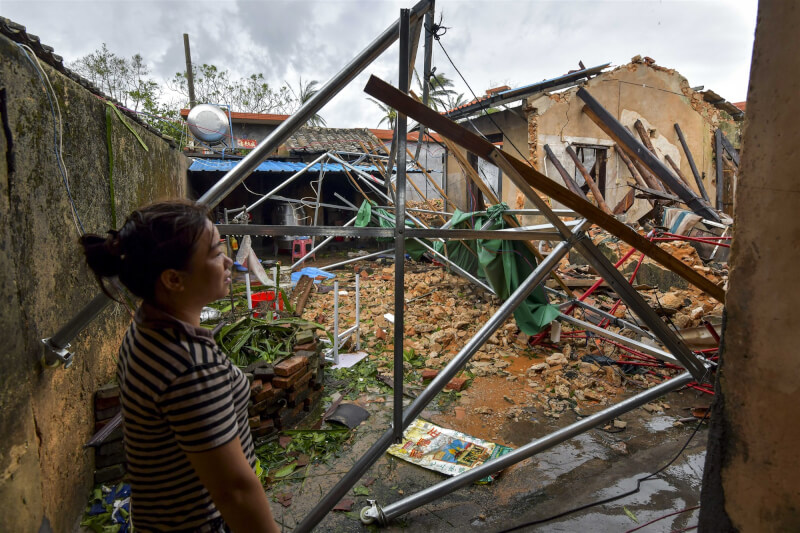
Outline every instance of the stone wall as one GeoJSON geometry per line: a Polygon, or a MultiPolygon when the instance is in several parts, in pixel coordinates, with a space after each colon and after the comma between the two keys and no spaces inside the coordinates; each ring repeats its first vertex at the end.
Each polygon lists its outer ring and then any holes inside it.
{"type": "MultiPolygon", "coordinates": [[[[55,118],[38,72],[16,43],[0,34],[0,145],[3,155],[0,165],[0,329],[5,337],[0,368],[0,531],[25,531],[74,530],[92,483],[93,455],[82,448],[93,432],[93,392],[113,376],[117,349],[131,315],[117,304],[107,309],[71,344],[76,360],[71,368],[44,369],[39,362],[43,352],[41,339],[50,336],[98,292],[77,245],[78,234],[54,151],[55,118]]],[[[96,96],[43,62],[42,66],[56,93],[63,126],[63,157],[75,206],[87,232],[104,232],[111,226],[106,111],[107,105],[96,96]]],[[[120,222],[130,210],[156,199],[185,195],[186,159],[175,147],[128,117],[127,121],[149,147],[147,152],[114,114],[110,123],[116,208],[120,222]]]]}
{"type": "Polygon", "coordinates": [[[794,122],[800,109],[797,96],[800,85],[800,57],[785,44],[794,38],[800,19],[800,5],[788,2],[760,2],[747,103],[747,120],[743,140],[742,165],[735,207],[736,234],[732,245],[730,281],[726,299],[727,319],[711,423],[701,502],[700,531],[800,531],[800,456],[797,452],[800,428],[796,421],[800,394],[796,337],[798,292],[797,275],[800,258],[800,223],[797,218],[800,184],[797,173],[800,157],[797,147],[800,136],[794,122]]]}

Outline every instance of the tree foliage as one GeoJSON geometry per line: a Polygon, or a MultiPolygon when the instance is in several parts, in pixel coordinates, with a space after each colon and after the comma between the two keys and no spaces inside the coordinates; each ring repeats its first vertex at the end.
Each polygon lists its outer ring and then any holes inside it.
{"type": "MultiPolygon", "coordinates": [[[[194,90],[197,102],[229,106],[234,111],[253,113],[265,113],[288,114],[295,110],[295,99],[289,87],[285,84],[277,88],[272,88],[261,73],[254,73],[242,78],[234,78],[227,69],[221,69],[212,64],[193,65],[194,90]]],[[[185,72],[178,72],[168,83],[169,88],[183,95],[188,103],[188,82],[185,72]]]]}

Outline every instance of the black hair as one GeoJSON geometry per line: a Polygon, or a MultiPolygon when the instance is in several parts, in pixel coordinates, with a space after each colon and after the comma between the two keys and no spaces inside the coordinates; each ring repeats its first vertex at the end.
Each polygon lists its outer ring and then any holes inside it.
{"type": "Polygon", "coordinates": [[[135,295],[147,301],[154,299],[157,280],[163,271],[169,269],[184,270],[188,265],[200,237],[206,229],[209,221],[207,207],[186,200],[173,200],[154,203],[132,212],[119,230],[110,230],[107,237],[95,234],[85,234],[80,239],[88,265],[95,274],[104,292],[109,294],[101,278],[117,277],[135,295]]]}

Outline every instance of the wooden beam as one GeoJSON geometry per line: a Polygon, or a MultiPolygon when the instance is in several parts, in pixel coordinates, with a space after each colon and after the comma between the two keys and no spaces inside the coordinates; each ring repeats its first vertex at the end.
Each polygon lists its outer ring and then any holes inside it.
{"type": "Polygon", "coordinates": [[[666,154],[665,157],[665,161],[670,165],[677,176],[684,182],[687,187],[690,187],[690,183],[684,174],[680,170],[678,166],[671,157],[670,155],[666,154]]]}
{"type": "Polygon", "coordinates": [[[567,146],[566,151],[568,155],[572,158],[576,167],[583,176],[585,180],[592,192],[597,204],[602,210],[608,214],[612,214],[611,210],[606,203],[602,194],[590,174],[580,161],[577,155],[571,146],[567,146]]]}
{"type": "Polygon", "coordinates": [[[572,178],[555,155],[549,145],[545,144],[544,149],[548,157],[561,176],[568,189],[574,194],[579,196],[589,203],[589,199],[572,178]]]}
{"type": "Polygon", "coordinates": [[[633,204],[635,198],[635,194],[634,189],[629,189],[629,191],[615,207],[612,214],[619,215],[625,213],[633,204]]]}
{"type": "Polygon", "coordinates": [[[690,166],[698,188],[703,198],[706,202],[710,203],[710,199],[703,183],[702,178],[697,168],[693,157],[679,124],[675,123],[674,126],[679,139],[690,166]]]}
{"type": "MultiPolygon", "coordinates": [[[[657,262],[669,270],[679,275],[720,302],[724,302],[725,294],[724,290],[710,281],[691,268],[624,224],[537,171],[528,164],[500,151],[499,153],[519,172],[529,187],[520,190],[529,197],[537,194],[534,188],[590,220],[657,262]]],[[[492,144],[410,98],[377,77],[371,76],[365,88],[365,92],[386,104],[402,112],[454,142],[488,161],[497,148],[492,144]]]]}
{"type": "Polygon", "coordinates": [[[652,153],[657,156],[655,149],[650,139],[650,134],[645,128],[643,124],[640,119],[637,119],[634,124],[634,127],[639,135],[644,146],[652,153]]]}
{"type": "Polygon", "coordinates": [[[721,211],[723,210],[724,180],[723,165],[723,157],[722,134],[721,130],[717,129],[715,132],[715,150],[716,172],[716,208],[721,211]]]}
{"type": "Polygon", "coordinates": [[[577,95],[587,104],[582,110],[635,161],[638,160],[651,171],[675,193],[693,211],[704,218],[717,222],[721,221],[716,212],[691,190],[687,188],[664,164],[643,145],[608,112],[584,87],[577,91],[577,95]]]}
{"type": "Polygon", "coordinates": [[[740,165],[740,160],[738,151],[734,148],[732,144],[721,130],[717,130],[721,132],[720,133],[722,143],[724,150],[728,153],[738,169],[740,165]]]}

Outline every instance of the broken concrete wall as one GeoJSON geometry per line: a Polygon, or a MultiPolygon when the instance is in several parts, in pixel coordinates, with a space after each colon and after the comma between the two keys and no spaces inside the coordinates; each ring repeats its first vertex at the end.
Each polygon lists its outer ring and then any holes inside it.
{"type": "MultiPolygon", "coordinates": [[[[596,76],[587,82],[584,87],[624,125],[632,128],[638,118],[650,133],[650,139],[661,160],[667,154],[678,164],[682,172],[689,180],[692,189],[699,194],[689,164],[678,139],[674,124],[680,125],[699,171],[705,174],[704,184],[710,197],[714,199],[715,189],[714,131],[721,126],[735,144],[738,140],[739,125],[729,115],[703,100],[702,94],[689,88],[689,82],[674,70],[639,62],[634,62],[596,76]]],[[[612,208],[629,192],[628,182],[634,181],[625,165],[611,148],[613,142],[582,110],[584,103],[576,96],[577,88],[562,92],[529,99],[527,105],[529,124],[529,145],[535,150],[540,170],[562,185],[563,181],[551,161],[545,161],[544,145],[549,145],[568,172],[574,173],[575,164],[565,151],[568,145],[594,145],[608,147],[606,169],[606,203],[612,208]]],[[[650,209],[645,200],[637,199],[629,214],[642,214],[650,209]]]]}
{"type": "MultiPolygon", "coordinates": [[[[71,368],[43,369],[39,361],[44,351],[40,340],[53,334],[99,291],[77,245],[78,234],[54,151],[54,129],[58,120],[35,68],[16,43],[0,35],[0,146],[4,155],[0,165],[0,331],[4,332],[4,349],[0,364],[0,436],[0,531],[38,531],[44,523],[58,532],[75,530],[92,483],[93,455],[82,448],[93,432],[93,392],[113,377],[117,347],[131,317],[127,310],[114,304],[71,343],[76,360],[71,368]]],[[[86,231],[103,233],[112,225],[109,186],[109,151],[107,147],[106,105],[95,95],[42,62],[57,97],[63,128],[63,159],[75,205],[86,231]]],[[[114,113],[110,124],[118,221],[136,207],[159,198],[183,196],[185,189],[186,162],[184,156],[172,145],[127,117],[128,124],[138,133],[149,148],[146,152],[114,113]]]]}
{"type": "Polygon", "coordinates": [[[800,426],[796,423],[800,392],[796,338],[798,289],[797,274],[800,261],[800,224],[796,216],[800,188],[797,175],[800,158],[797,148],[800,136],[794,123],[800,110],[797,96],[800,85],[800,58],[786,43],[794,39],[800,20],[800,5],[784,2],[760,2],[747,103],[747,123],[744,131],[742,165],[735,206],[736,235],[732,245],[730,281],[726,299],[727,319],[710,434],[702,496],[701,531],[796,531],[800,529],[800,455],[796,452],[800,436],[800,426]]]}

